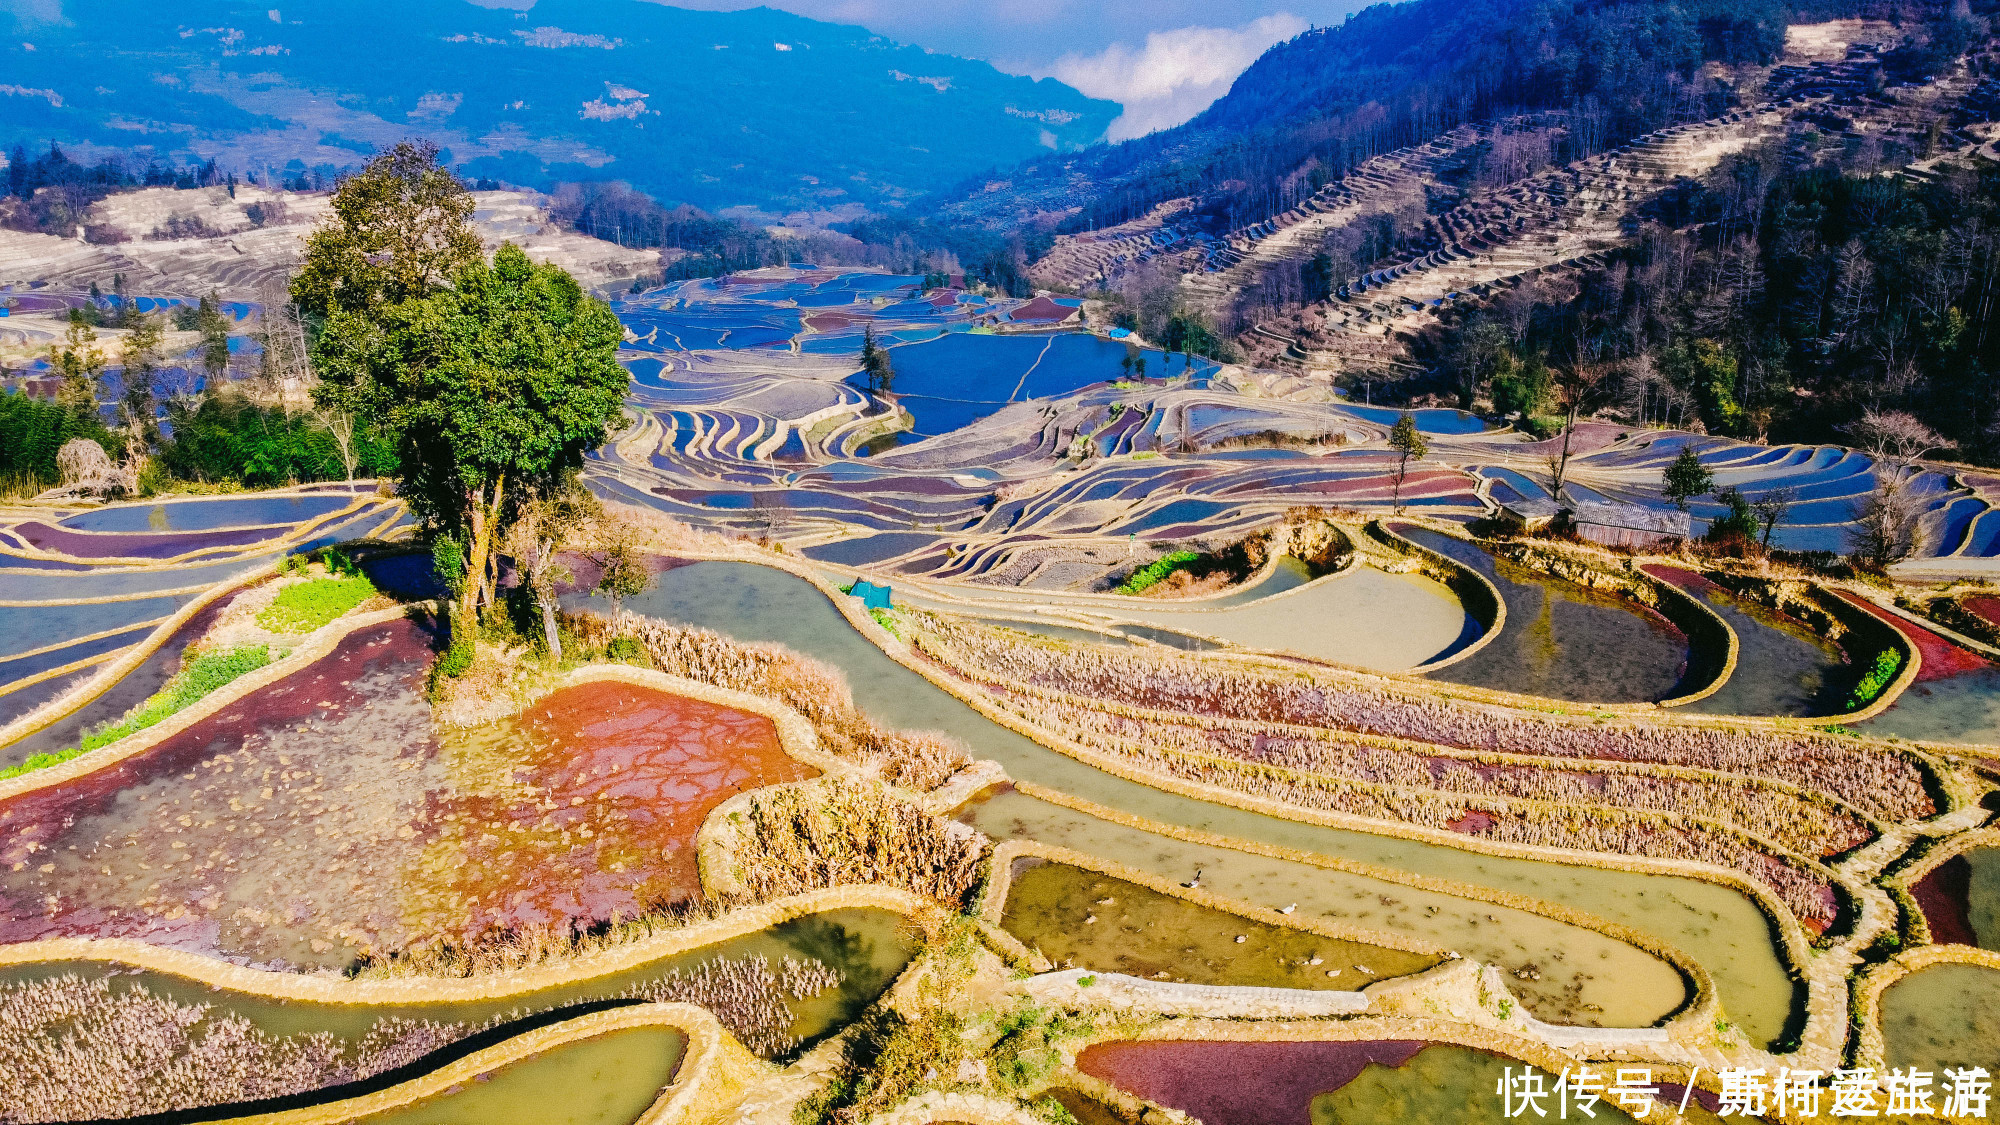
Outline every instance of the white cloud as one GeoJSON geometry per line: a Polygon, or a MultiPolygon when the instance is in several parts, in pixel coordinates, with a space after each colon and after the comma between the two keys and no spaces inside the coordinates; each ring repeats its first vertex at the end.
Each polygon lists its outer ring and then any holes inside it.
{"type": "Polygon", "coordinates": [[[610,50],[622,46],[622,39],[613,39],[594,34],[581,34],[569,32],[554,26],[536,27],[532,32],[517,30],[512,33],[523,40],[528,46],[555,49],[574,47],[586,47],[610,50]]]}
{"type": "Polygon", "coordinates": [[[1287,12],[1270,14],[1237,29],[1190,27],[1148,33],[1144,46],[1136,50],[1120,42],[1095,55],[1063,55],[1046,73],[1090,96],[1118,101],[1126,110],[1108,129],[1107,140],[1126,140],[1187,121],[1227,92],[1236,77],[1271,46],[1308,29],[1308,22],[1287,12]]]}
{"type": "Polygon", "coordinates": [[[453,115],[463,103],[463,95],[459,93],[428,92],[420,97],[415,106],[408,115],[411,120],[427,119],[435,121],[440,121],[453,115]]]}
{"type": "Polygon", "coordinates": [[[12,84],[0,83],[0,95],[12,97],[44,98],[53,108],[62,108],[65,104],[60,95],[52,89],[30,88],[12,84]]]}

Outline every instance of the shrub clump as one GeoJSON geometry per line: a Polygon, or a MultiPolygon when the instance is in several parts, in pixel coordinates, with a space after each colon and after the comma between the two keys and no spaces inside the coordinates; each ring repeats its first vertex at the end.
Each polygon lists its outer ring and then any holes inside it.
{"type": "Polygon", "coordinates": [[[1202,557],[1198,552],[1184,550],[1172,552],[1136,571],[1117,589],[1118,594],[1137,595],[1165,580],[1173,573],[1197,561],[1202,557]]]}
{"type": "Polygon", "coordinates": [[[1902,666],[1902,655],[1897,649],[1889,648],[1878,652],[1872,665],[1853,690],[1847,702],[1846,710],[1857,711],[1873,702],[1897,678],[1902,666]]]}
{"type": "Polygon", "coordinates": [[[311,632],[340,617],[377,594],[376,588],[365,576],[355,575],[322,578],[288,586],[280,590],[274,601],[257,616],[259,627],[275,633],[298,634],[311,632]]]}
{"type": "Polygon", "coordinates": [[[0,772],[0,781],[69,761],[84,753],[108,745],[161,722],[236,679],[272,662],[269,646],[257,645],[225,650],[206,648],[191,652],[180,671],[158,692],[119,719],[86,731],[80,745],[60,752],[35,754],[21,764],[0,772]]]}

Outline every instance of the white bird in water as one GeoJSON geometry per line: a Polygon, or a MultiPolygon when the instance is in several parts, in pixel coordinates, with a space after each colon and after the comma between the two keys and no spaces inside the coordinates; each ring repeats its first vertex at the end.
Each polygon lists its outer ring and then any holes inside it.
{"type": "Polygon", "coordinates": [[[1192,880],[1180,884],[1185,888],[1192,889],[1199,888],[1201,881],[1201,869],[1198,868],[1192,880]]]}
{"type": "Polygon", "coordinates": [[[1297,904],[1293,903],[1279,909],[1277,912],[1283,915],[1290,915],[1296,910],[1297,904]]]}

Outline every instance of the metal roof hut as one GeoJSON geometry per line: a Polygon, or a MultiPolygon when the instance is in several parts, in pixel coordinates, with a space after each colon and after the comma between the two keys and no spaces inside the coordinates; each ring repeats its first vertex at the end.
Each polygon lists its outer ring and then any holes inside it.
{"type": "Polygon", "coordinates": [[[892,609],[891,588],[885,585],[879,585],[863,580],[857,580],[848,590],[849,595],[858,598],[866,608],[888,610],[892,609]]]}
{"type": "Polygon", "coordinates": [[[1541,497],[1525,497],[1499,504],[1498,518],[1503,522],[1526,531],[1536,530],[1551,523],[1562,509],[1552,501],[1541,497]]]}
{"type": "Polygon", "coordinates": [[[1631,504],[1586,501],[1571,506],[1571,518],[1576,533],[1581,538],[1607,546],[1633,548],[1652,547],[1669,540],[1689,538],[1691,529],[1690,514],[1672,509],[1659,509],[1631,504]]]}

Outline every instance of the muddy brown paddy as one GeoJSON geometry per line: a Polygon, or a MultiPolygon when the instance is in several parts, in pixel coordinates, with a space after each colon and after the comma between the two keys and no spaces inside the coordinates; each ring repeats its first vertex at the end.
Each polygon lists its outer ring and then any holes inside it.
{"type": "Polygon", "coordinates": [[[618,685],[589,685],[556,693],[516,720],[437,739],[422,686],[432,654],[432,635],[415,622],[401,621],[356,632],[316,663],[127,760],[76,781],[0,803],[0,942],[66,937],[124,937],[275,968],[341,968],[365,950],[389,950],[438,936],[464,939],[492,926],[556,925],[635,913],[648,903],[695,892],[693,842],[702,814],[738,790],[812,773],[783,755],[768,719],[618,685]]]}
{"type": "Polygon", "coordinates": [[[428,810],[434,829],[411,873],[410,913],[420,929],[448,929],[464,918],[472,928],[531,926],[572,918],[630,917],[650,903],[686,898],[698,889],[695,839],[706,813],[733,795],[765,785],[814,777],[817,771],[788,757],[769,718],[618,683],[593,683],[562,690],[515,719],[445,736],[441,756],[448,782],[428,810]]]}

